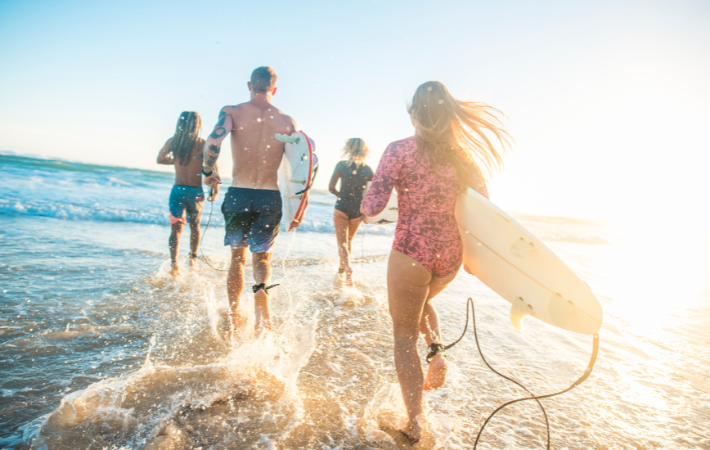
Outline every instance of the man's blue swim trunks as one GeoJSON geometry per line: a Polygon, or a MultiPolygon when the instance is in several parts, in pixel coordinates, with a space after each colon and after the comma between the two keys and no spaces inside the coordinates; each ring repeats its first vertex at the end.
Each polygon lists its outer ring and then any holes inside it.
{"type": "Polygon", "coordinates": [[[186,223],[184,215],[187,210],[187,219],[192,223],[199,223],[203,208],[205,197],[202,187],[197,187],[176,185],[172,188],[169,200],[170,221],[172,225],[177,222],[186,223]]]}
{"type": "Polygon", "coordinates": [[[229,245],[232,249],[249,247],[252,253],[269,253],[273,247],[279,230],[282,213],[282,200],[279,190],[252,189],[229,187],[222,206],[222,211],[224,215],[226,232],[225,237],[225,245],[229,245]]]}

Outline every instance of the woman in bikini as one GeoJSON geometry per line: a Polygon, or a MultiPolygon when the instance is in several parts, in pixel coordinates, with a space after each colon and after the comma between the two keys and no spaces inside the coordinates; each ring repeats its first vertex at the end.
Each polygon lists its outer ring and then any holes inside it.
{"type": "MultiPolygon", "coordinates": [[[[157,160],[157,164],[173,165],[176,173],[175,182],[169,198],[169,214],[171,225],[171,234],[169,240],[169,245],[171,261],[171,275],[176,276],[180,274],[178,263],[179,242],[185,223],[190,223],[190,247],[189,260],[191,266],[195,266],[197,261],[197,252],[200,239],[200,230],[199,226],[205,197],[202,185],[201,167],[202,169],[204,140],[199,137],[201,129],[201,119],[197,112],[183,111],[179,117],[174,135],[169,138],[159,153],[157,160]]],[[[218,186],[214,186],[209,202],[215,200],[218,190],[218,186]]]]}
{"type": "Polygon", "coordinates": [[[416,135],[390,144],[383,155],[367,196],[361,206],[365,215],[373,216],[383,211],[394,187],[398,194],[399,217],[388,265],[388,292],[389,308],[393,323],[395,365],[409,420],[403,432],[411,442],[420,441],[424,419],[422,405],[423,390],[436,389],[444,383],[447,370],[437,313],[430,301],[454,279],[461,265],[463,248],[454,214],[457,195],[469,186],[488,198],[482,168],[489,174],[502,166],[501,154],[490,141],[492,137],[505,149],[509,144],[509,135],[502,127],[499,111],[483,103],[457,101],[440,82],[427,82],[418,87],[408,110],[416,135]],[[424,379],[416,344],[420,331],[434,355],[431,360],[426,379],[424,379]]]}
{"type": "Polygon", "coordinates": [[[340,161],[336,166],[330,181],[329,191],[338,197],[334,212],[334,221],[340,261],[339,276],[345,275],[347,284],[352,286],[352,270],[350,266],[351,242],[362,221],[362,214],[359,210],[367,183],[373,178],[373,172],[370,166],[364,163],[369,153],[369,149],[361,138],[351,138],[346,142],[342,156],[348,159],[340,161]],[[340,190],[336,189],[337,181],[341,179],[340,190]]]}

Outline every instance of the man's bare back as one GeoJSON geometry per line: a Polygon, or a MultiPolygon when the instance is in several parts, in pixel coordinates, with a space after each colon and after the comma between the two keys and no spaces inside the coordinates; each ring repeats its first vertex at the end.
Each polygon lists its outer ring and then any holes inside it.
{"type": "Polygon", "coordinates": [[[233,163],[233,179],[232,186],[248,188],[278,190],[277,173],[284,151],[284,143],[275,138],[276,133],[289,135],[296,129],[293,120],[269,103],[261,100],[255,100],[229,108],[225,108],[226,112],[231,115],[233,123],[233,130],[231,136],[233,163]]]}
{"type": "Polygon", "coordinates": [[[233,106],[226,106],[220,112],[218,123],[208,141],[206,166],[210,165],[210,158],[214,156],[215,162],[217,153],[210,147],[211,142],[220,138],[231,131],[231,140],[233,163],[233,175],[232,187],[238,187],[256,189],[278,190],[277,176],[279,166],[283,157],[284,143],[275,138],[276,133],[289,135],[296,130],[296,125],[292,118],[281,111],[264,99],[256,98],[248,102],[233,106]]]}

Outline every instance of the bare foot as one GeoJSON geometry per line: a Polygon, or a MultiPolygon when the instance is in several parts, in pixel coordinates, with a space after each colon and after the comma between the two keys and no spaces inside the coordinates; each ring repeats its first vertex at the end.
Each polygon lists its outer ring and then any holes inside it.
{"type": "Polygon", "coordinates": [[[190,258],[189,260],[189,264],[192,268],[193,267],[197,266],[197,259],[195,258],[190,258]]]}
{"type": "Polygon", "coordinates": [[[234,331],[242,329],[246,326],[247,321],[247,317],[245,313],[244,312],[240,310],[236,310],[233,315],[232,320],[232,324],[234,331]]]}
{"type": "MultiPolygon", "coordinates": [[[[417,419],[412,419],[414,420],[410,420],[406,428],[400,431],[411,445],[413,445],[419,442],[422,436],[422,429],[417,419]]],[[[421,415],[417,417],[422,417],[421,415]]]]}
{"type": "Polygon", "coordinates": [[[272,331],[271,327],[271,323],[267,321],[263,321],[257,326],[255,326],[255,336],[254,334],[255,339],[259,339],[265,336],[271,332],[272,331]]]}
{"type": "Polygon", "coordinates": [[[432,390],[437,389],[443,385],[446,378],[447,368],[447,364],[446,360],[442,354],[438,354],[433,356],[430,362],[426,378],[423,388],[425,390],[432,390]]]}
{"type": "Polygon", "coordinates": [[[353,280],[352,279],[353,269],[349,267],[347,268],[343,270],[345,270],[346,280],[345,279],[346,285],[351,287],[354,286],[353,280]]]}
{"type": "Polygon", "coordinates": [[[179,264],[175,263],[171,265],[173,266],[172,267],[170,273],[170,274],[172,277],[176,277],[180,276],[179,264]]]}
{"type": "Polygon", "coordinates": [[[247,314],[240,310],[237,310],[230,314],[228,321],[228,330],[225,330],[226,334],[225,336],[228,341],[234,341],[238,340],[246,326],[248,319],[247,314]]]}

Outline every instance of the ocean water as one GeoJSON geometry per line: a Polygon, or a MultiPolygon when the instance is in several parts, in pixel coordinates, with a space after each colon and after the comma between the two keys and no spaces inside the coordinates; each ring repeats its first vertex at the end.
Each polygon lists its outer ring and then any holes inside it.
{"type": "MultiPolygon", "coordinates": [[[[173,177],[165,173],[0,154],[0,448],[28,449],[383,449],[410,448],[395,431],[406,417],[393,366],[391,327],[386,298],[386,263],[393,235],[393,226],[369,226],[357,235],[354,244],[356,288],[344,288],[336,282],[337,258],[331,217],[334,197],[314,191],[305,224],[294,233],[281,233],[274,255],[274,281],[283,285],[272,291],[273,334],[259,340],[245,333],[232,340],[227,337],[226,276],[201,261],[195,269],[186,268],[187,232],[182,241],[183,276],[176,281],[169,277],[167,200],[173,177]]],[[[620,233],[607,225],[590,221],[517,214],[517,218],[560,256],[595,291],[605,311],[598,362],[589,380],[567,394],[542,401],[550,418],[552,449],[710,449],[710,296],[708,248],[694,240],[653,239],[620,233]]],[[[583,373],[591,353],[592,337],[573,334],[528,318],[523,332],[516,331],[508,321],[509,304],[468,274],[463,273],[436,299],[445,343],[457,339],[464,326],[466,298],[475,299],[479,340],[486,358],[496,369],[517,379],[538,395],[565,389],[583,373]]],[[[471,332],[448,354],[449,376],[443,388],[424,394],[428,423],[425,439],[413,448],[470,449],[485,418],[501,403],[525,395],[521,390],[484,367],[471,332]]],[[[488,425],[477,448],[545,448],[545,430],[542,414],[533,402],[524,402],[504,410],[488,425]]],[[[203,243],[204,257],[219,270],[228,264],[228,251],[222,245],[220,196],[203,243]]],[[[245,294],[240,308],[253,312],[251,297],[245,294]]],[[[210,212],[208,204],[203,219],[203,231],[210,212]]]]}

